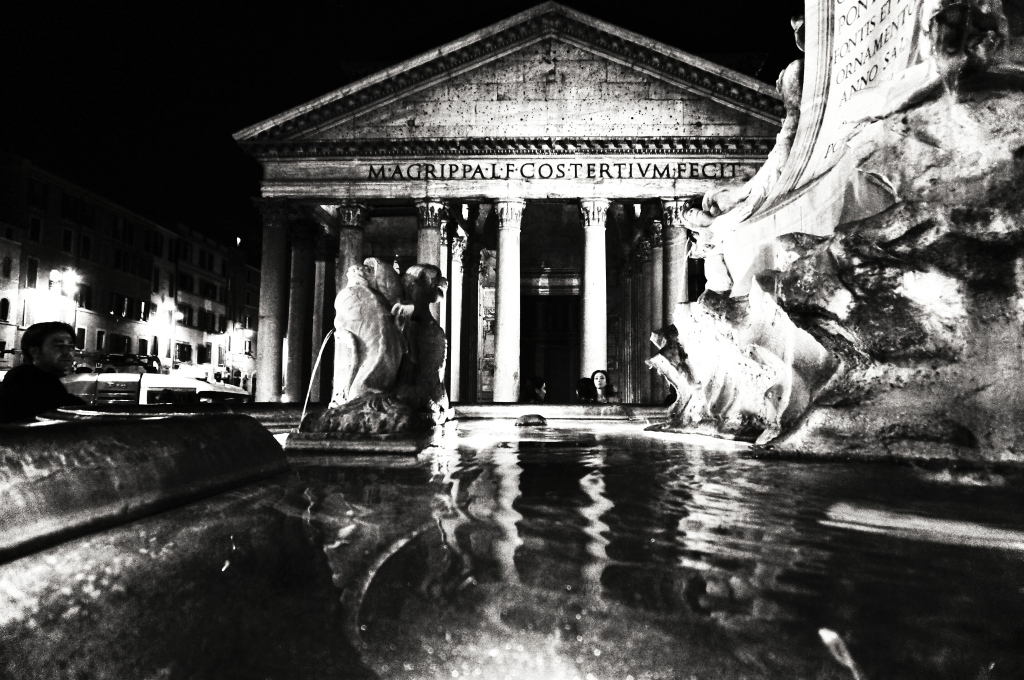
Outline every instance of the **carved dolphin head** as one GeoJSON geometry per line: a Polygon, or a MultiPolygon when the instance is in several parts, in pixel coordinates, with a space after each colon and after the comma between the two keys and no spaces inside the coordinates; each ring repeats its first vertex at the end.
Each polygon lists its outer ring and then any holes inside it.
{"type": "Polygon", "coordinates": [[[404,290],[404,302],[418,306],[431,304],[443,298],[448,286],[448,281],[441,273],[440,269],[434,265],[418,264],[408,268],[402,277],[402,283],[404,290]]]}

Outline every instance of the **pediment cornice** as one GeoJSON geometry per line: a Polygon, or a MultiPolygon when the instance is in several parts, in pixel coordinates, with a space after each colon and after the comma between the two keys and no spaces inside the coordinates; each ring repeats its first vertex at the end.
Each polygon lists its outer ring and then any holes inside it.
{"type": "Polygon", "coordinates": [[[543,39],[556,38],[679,87],[766,121],[777,123],[786,115],[779,95],[765,84],[672,47],[628,31],[553,2],[541,5],[495,25],[357,82],[235,134],[236,140],[247,146],[263,142],[308,139],[322,130],[487,63],[543,39]]]}
{"type": "Polygon", "coordinates": [[[542,155],[561,156],[592,155],[612,156],[617,155],[647,156],[668,155],[695,155],[753,157],[766,157],[775,142],[775,138],[765,137],[632,137],[628,138],[539,138],[385,139],[333,140],[316,142],[256,140],[247,144],[251,153],[259,159],[391,157],[440,158],[482,156],[533,156],[542,155]]]}

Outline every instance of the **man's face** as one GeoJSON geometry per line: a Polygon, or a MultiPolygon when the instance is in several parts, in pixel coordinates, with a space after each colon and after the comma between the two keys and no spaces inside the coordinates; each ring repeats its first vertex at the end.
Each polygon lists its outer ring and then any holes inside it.
{"type": "Polygon", "coordinates": [[[57,332],[46,337],[43,342],[41,348],[30,348],[34,365],[43,370],[59,376],[63,376],[69,373],[73,368],[75,347],[73,338],[67,333],[57,332]]]}

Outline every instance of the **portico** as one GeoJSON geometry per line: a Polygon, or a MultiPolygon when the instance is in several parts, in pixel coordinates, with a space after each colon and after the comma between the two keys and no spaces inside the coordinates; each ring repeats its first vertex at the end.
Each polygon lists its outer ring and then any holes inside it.
{"type": "MultiPolygon", "coordinates": [[[[782,114],[777,95],[765,84],[550,2],[240,132],[235,138],[263,164],[264,255],[257,399],[303,398],[313,366],[299,355],[318,344],[334,313],[331,305],[350,265],[372,255],[403,269],[416,262],[438,265],[450,282],[447,298],[433,310],[449,337],[447,384],[453,401],[517,401],[521,379],[551,367],[556,354],[528,347],[533,364],[523,366],[523,329],[538,337],[521,313],[525,296],[578,297],[579,316],[557,331],[574,342],[556,355],[579,376],[607,369],[627,401],[658,402],[665,394],[642,363],[650,354],[647,338],[669,318],[672,307],[700,286],[688,255],[688,234],[678,219],[685,201],[723,183],[739,183],[752,175],[770,151],[782,114]],[[287,361],[281,347],[287,334],[287,361]]],[[[330,359],[318,374],[321,400],[329,398],[330,359]]]]}

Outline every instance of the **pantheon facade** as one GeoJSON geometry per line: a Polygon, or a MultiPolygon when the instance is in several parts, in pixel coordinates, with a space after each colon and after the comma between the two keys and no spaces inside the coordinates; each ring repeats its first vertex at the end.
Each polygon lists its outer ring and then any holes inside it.
{"type": "Polygon", "coordinates": [[[332,92],[237,133],[235,139],[262,164],[263,258],[256,388],[258,401],[303,400],[311,383],[313,399],[329,399],[334,349],[329,342],[318,371],[313,370],[317,353],[333,322],[333,301],[350,265],[375,256],[402,270],[416,262],[438,265],[451,282],[445,299],[435,310],[450,339],[446,381],[454,403],[517,401],[521,381],[543,375],[551,401],[571,402],[577,378],[605,368],[626,403],[661,403],[667,388],[643,362],[653,354],[649,334],[669,322],[674,304],[691,299],[703,288],[701,261],[690,258],[690,238],[679,217],[687,201],[719,185],[740,183],[754,174],[770,152],[784,115],[781,99],[770,85],[555,3],[546,3],[332,92]]]}

